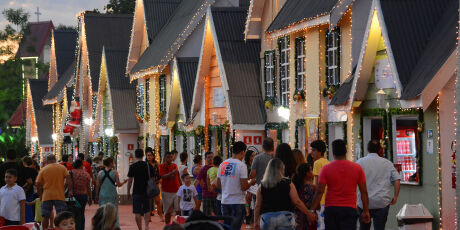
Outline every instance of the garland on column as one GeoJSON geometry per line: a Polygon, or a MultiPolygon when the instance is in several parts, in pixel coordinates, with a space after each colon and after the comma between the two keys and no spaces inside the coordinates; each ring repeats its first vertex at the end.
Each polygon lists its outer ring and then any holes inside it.
{"type": "Polygon", "coordinates": [[[298,132],[298,128],[301,127],[305,127],[305,119],[298,119],[297,121],[296,119],[295,132],[295,148],[298,149],[299,147],[298,132]]]}

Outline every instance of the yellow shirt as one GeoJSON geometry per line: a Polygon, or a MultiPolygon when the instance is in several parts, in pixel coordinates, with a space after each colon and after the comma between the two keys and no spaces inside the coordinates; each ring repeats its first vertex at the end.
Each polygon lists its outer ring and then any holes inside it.
{"type": "Polygon", "coordinates": [[[64,180],[69,174],[66,168],[62,165],[55,163],[53,163],[48,165],[41,169],[37,177],[37,183],[41,184],[43,187],[42,202],[50,200],[56,200],[65,201],[65,189],[64,180]]]}
{"type": "MultiPolygon", "coordinates": [[[[313,171],[314,176],[318,176],[319,177],[321,170],[324,166],[330,163],[327,159],[323,158],[320,158],[314,162],[313,171]]],[[[325,204],[325,196],[327,191],[327,187],[326,187],[320,204],[322,205],[325,204]]],[[[317,181],[314,182],[317,183],[317,181]]]]}
{"type": "Polygon", "coordinates": [[[41,207],[42,201],[41,203],[40,198],[36,198],[35,201],[35,222],[42,222],[41,207]]]}

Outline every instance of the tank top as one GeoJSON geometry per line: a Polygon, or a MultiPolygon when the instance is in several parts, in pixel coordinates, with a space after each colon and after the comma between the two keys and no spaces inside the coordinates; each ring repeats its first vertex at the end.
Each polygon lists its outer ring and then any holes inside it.
{"type": "MultiPolygon", "coordinates": [[[[192,168],[192,175],[195,181],[197,179],[198,175],[195,174],[195,170],[196,166],[195,164],[192,168]]],[[[201,194],[202,193],[202,189],[200,183],[196,188],[198,194],[201,194]]]]}
{"type": "Polygon", "coordinates": [[[261,188],[262,198],[263,204],[262,202],[261,214],[270,212],[287,211],[294,211],[294,206],[291,201],[289,193],[290,191],[290,185],[291,181],[288,179],[283,179],[274,187],[269,189],[262,186],[261,188]]]}

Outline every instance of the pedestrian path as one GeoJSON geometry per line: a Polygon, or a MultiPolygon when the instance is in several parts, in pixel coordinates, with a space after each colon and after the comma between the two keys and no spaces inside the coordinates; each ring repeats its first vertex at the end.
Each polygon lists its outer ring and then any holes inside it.
{"type": "MultiPolygon", "coordinates": [[[[123,230],[137,230],[137,226],[135,222],[133,213],[132,212],[132,206],[128,205],[120,205],[119,208],[120,228],[123,230]]],[[[99,206],[97,205],[86,206],[85,216],[86,220],[85,227],[85,229],[90,230],[91,228],[91,220],[99,206]]],[[[149,230],[162,230],[164,226],[164,222],[160,222],[160,218],[158,216],[154,216],[153,218],[152,216],[152,222],[150,222],[149,226],[149,230]]]]}

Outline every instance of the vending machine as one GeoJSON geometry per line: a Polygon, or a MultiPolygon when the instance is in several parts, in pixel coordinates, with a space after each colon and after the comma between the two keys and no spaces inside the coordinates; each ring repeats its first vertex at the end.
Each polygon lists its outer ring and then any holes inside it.
{"type": "Polygon", "coordinates": [[[400,173],[402,181],[408,182],[410,177],[416,174],[417,165],[417,161],[416,134],[414,129],[397,129],[396,132],[396,164],[400,165],[401,173],[400,173]]]}

